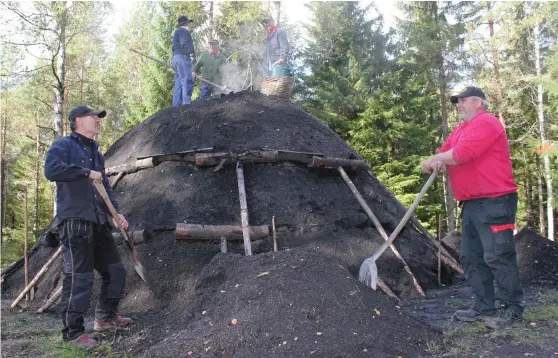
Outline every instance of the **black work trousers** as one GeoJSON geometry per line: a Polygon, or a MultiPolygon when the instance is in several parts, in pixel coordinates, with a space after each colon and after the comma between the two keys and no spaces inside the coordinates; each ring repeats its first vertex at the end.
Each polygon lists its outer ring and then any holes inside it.
{"type": "Polygon", "coordinates": [[[101,290],[95,313],[95,319],[104,322],[112,320],[116,316],[119,303],[124,291],[126,276],[126,272],[110,230],[107,224],[100,225],[83,219],[66,219],[59,227],[59,231],[64,263],[64,274],[61,304],[63,327],[63,340],[71,340],[84,333],[84,317],[88,309],[94,278],[94,269],[100,273],[102,280],[101,290]]]}
{"type": "Polygon", "coordinates": [[[495,280],[498,290],[498,298],[504,305],[520,315],[523,313],[524,305],[523,291],[520,283],[515,241],[513,231],[518,198],[516,193],[513,193],[494,198],[483,198],[465,201],[463,205],[462,216],[462,233],[460,257],[468,283],[472,286],[474,297],[473,309],[478,312],[490,314],[496,311],[495,303],[496,297],[494,285],[495,280]]]}

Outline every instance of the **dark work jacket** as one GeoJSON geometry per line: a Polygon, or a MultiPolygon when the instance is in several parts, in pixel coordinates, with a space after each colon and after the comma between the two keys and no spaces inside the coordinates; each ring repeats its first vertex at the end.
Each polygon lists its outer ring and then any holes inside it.
{"type": "Polygon", "coordinates": [[[91,170],[103,173],[103,184],[113,205],[118,212],[119,208],[115,196],[104,172],[104,158],[98,149],[98,143],[74,132],[67,136],[55,140],[47,152],[45,167],[45,176],[48,180],[56,182],[57,193],[56,198],[58,224],[65,219],[74,218],[84,219],[99,224],[104,224],[111,215],[102,198],[93,185],[93,181],[88,178],[91,170]]]}
{"type": "Polygon", "coordinates": [[[178,27],[174,32],[172,40],[172,54],[174,55],[178,54],[185,55],[189,58],[194,62],[196,57],[193,43],[192,38],[190,31],[183,27],[178,27]]]}

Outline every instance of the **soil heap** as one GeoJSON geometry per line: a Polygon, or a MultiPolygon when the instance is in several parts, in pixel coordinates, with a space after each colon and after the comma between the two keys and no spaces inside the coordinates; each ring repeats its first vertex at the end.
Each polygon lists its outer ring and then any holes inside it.
{"type": "MultiPolygon", "coordinates": [[[[284,163],[244,165],[250,225],[269,225],[275,215],[280,252],[272,252],[272,238],[252,242],[253,257],[244,257],[242,243],[229,244],[229,254],[219,254],[219,243],[204,241],[177,241],[173,231],[177,223],[216,225],[241,225],[235,167],[226,166],[216,171],[212,168],[200,168],[186,162],[164,162],[154,167],[125,175],[115,188],[122,211],[130,223],[130,230],[147,229],[151,238],[137,247],[140,261],[157,281],[162,291],[162,298],[156,298],[134,272],[129,253],[122,244],[121,254],[128,269],[128,283],[121,309],[135,319],[135,329],[120,343],[136,356],[162,357],[183,356],[190,351],[199,356],[333,356],[425,356],[425,342],[435,336],[430,331],[399,312],[395,301],[362,285],[355,278],[361,263],[377,249],[383,241],[336,170],[309,168],[302,164],[284,163]]],[[[153,115],[120,138],[106,153],[106,167],[132,163],[139,157],[211,147],[216,151],[239,153],[247,150],[270,149],[321,153],[327,157],[360,158],[358,154],[330,129],[294,104],[282,99],[244,92],[202,103],[165,109],[153,115]]],[[[399,235],[395,245],[425,291],[436,286],[437,259],[435,248],[409,224],[399,235]]],[[[347,172],[389,235],[404,215],[404,209],[389,191],[367,170],[347,172]]],[[[403,297],[416,295],[411,279],[393,253],[388,249],[378,261],[379,275],[394,292],[403,297]]],[[[22,290],[20,271],[5,279],[4,292],[14,297],[22,290]]],[[[43,262],[54,250],[40,249],[43,262]]],[[[443,278],[451,280],[447,271],[443,278]]]]}
{"type": "Polygon", "coordinates": [[[558,243],[548,240],[529,228],[524,228],[515,236],[519,269],[522,282],[531,285],[541,285],[558,286],[558,243]]]}

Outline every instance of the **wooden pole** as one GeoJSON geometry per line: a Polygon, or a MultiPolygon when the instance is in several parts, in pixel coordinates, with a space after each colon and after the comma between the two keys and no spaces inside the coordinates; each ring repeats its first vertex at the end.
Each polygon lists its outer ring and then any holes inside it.
{"type": "Polygon", "coordinates": [[[275,216],[272,216],[272,226],[273,238],[274,248],[274,252],[276,252],[278,251],[278,247],[276,234],[275,223],[275,216]]]}
{"type": "Polygon", "coordinates": [[[125,174],[124,172],[120,172],[115,178],[110,185],[111,185],[111,188],[114,189],[120,180],[125,174]]]}
{"type": "Polygon", "coordinates": [[[438,262],[438,283],[441,287],[441,246],[442,248],[441,241],[441,221],[440,214],[437,215],[438,229],[438,241],[439,245],[437,254],[438,262]]]}
{"type": "Polygon", "coordinates": [[[244,178],[243,165],[241,161],[237,161],[237,166],[236,166],[239,195],[241,215],[242,228],[244,243],[245,255],[250,256],[252,255],[251,244],[249,229],[249,224],[247,203],[244,178]]]}
{"type": "Polygon", "coordinates": [[[39,280],[46,272],[51,265],[60,255],[62,251],[61,247],[60,247],[47,262],[43,267],[35,276],[31,282],[29,283],[19,295],[10,306],[13,309],[29,291],[39,280]]]}
{"type": "Polygon", "coordinates": [[[222,235],[220,241],[221,239],[220,247],[221,253],[227,253],[227,241],[226,236],[222,235]]]}
{"type": "Polygon", "coordinates": [[[48,309],[49,308],[61,297],[62,291],[62,287],[63,286],[59,287],[47,301],[46,303],[37,310],[37,313],[41,313],[48,309]]]}
{"type": "MultiPolygon", "coordinates": [[[[24,213],[25,219],[24,226],[24,281],[26,288],[29,284],[28,269],[28,203],[27,190],[27,186],[25,186],[24,191],[24,213]]],[[[29,296],[27,293],[25,296],[25,300],[29,300],[29,296]]]]}
{"type": "Polygon", "coordinates": [[[401,303],[401,301],[385,283],[384,281],[379,278],[377,280],[377,286],[386,294],[390,297],[394,298],[399,302],[397,303],[401,303]]]}
{"type": "MultiPolygon", "coordinates": [[[[338,171],[345,182],[359,203],[370,219],[374,224],[381,237],[386,241],[388,240],[388,236],[383,228],[381,224],[365,201],[364,199],[354,184],[350,179],[342,167],[337,167],[338,171]]],[[[405,271],[409,274],[412,280],[415,287],[421,296],[425,296],[424,292],[420,285],[418,281],[412,272],[410,268],[399,252],[392,243],[389,247],[394,254],[401,260],[404,266],[405,271]]]]}

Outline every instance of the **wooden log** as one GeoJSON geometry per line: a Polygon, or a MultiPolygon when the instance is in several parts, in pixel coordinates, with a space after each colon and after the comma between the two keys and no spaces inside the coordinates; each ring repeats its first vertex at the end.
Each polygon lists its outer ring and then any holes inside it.
{"type": "Polygon", "coordinates": [[[225,164],[232,164],[236,161],[231,154],[222,152],[223,153],[197,153],[195,157],[195,164],[200,167],[213,166],[220,165],[221,161],[225,160],[225,164]]]}
{"type": "MultiPolygon", "coordinates": [[[[222,236],[225,236],[228,241],[235,241],[242,240],[243,238],[242,226],[234,225],[207,225],[193,224],[177,223],[175,233],[176,239],[185,239],[220,240],[222,236]]],[[[263,226],[250,226],[249,229],[250,238],[255,241],[263,238],[269,236],[269,227],[265,225],[263,226]]]]}
{"type": "Polygon", "coordinates": [[[10,306],[13,309],[21,300],[27,293],[39,280],[43,276],[54,261],[59,257],[62,252],[61,246],[45,264],[41,269],[35,276],[32,281],[28,284],[10,306]]]}
{"type": "MultiPolygon", "coordinates": [[[[146,230],[142,229],[143,230],[138,230],[130,232],[128,232],[128,235],[135,245],[141,244],[147,242],[149,238],[148,234],[146,230]]],[[[116,232],[112,233],[113,238],[118,241],[122,241],[125,239],[124,238],[121,232],[116,232]]]]}
{"type": "MultiPolygon", "coordinates": [[[[338,171],[345,182],[359,203],[362,208],[373,223],[382,238],[386,241],[388,240],[388,236],[379,221],[365,201],[364,199],[354,184],[348,176],[342,167],[338,167],[338,171]]],[[[389,247],[396,256],[403,263],[405,271],[409,274],[414,285],[419,294],[424,297],[426,295],[415,276],[412,272],[410,268],[397,249],[393,243],[389,247]]]]}
{"type": "Polygon", "coordinates": [[[154,159],[150,157],[138,160],[133,163],[124,164],[116,166],[110,167],[105,168],[105,175],[110,176],[123,172],[126,174],[134,173],[140,170],[151,168],[157,165],[159,163],[155,163],[154,159]]]}
{"type": "Polygon", "coordinates": [[[207,148],[202,148],[189,150],[185,151],[170,153],[158,154],[139,156],[135,159],[139,160],[148,158],[152,158],[159,164],[165,161],[195,161],[195,153],[203,153],[212,152],[214,149],[214,147],[205,147],[207,148]]]}
{"type": "Polygon", "coordinates": [[[125,174],[124,172],[120,172],[115,178],[110,185],[111,185],[111,188],[114,189],[120,180],[125,174]]]}
{"type": "MultiPolygon", "coordinates": [[[[27,187],[25,187],[24,196],[24,221],[25,219],[24,228],[24,283],[26,287],[29,285],[28,268],[28,204],[27,187]]],[[[25,300],[29,300],[30,298],[28,294],[25,295],[25,300]]]]}
{"type": "Polygon", "coordinates": [[[252,255],[250,235],[249,228],[249,224],[247,202],[246,195],[244,178],[243,165],[241,161],[238,161],[236,166],[237,178],[239,194],[240,207],[242,230],[244,243],[245,255],[250,256],[252,255]]]}
{"type": "Polygon", "coordinates": [[[447,265],[453,268],[457,272],[462,275],[464,275],[464,272],[462,268],[459,264],[451,255],[436,239],[432,237],[426,229],[415,219],[416,222],[413,222],[417,228],[424,236],[428,238],[431,243],[438,249],[441,251],[442,255],[441,260],[447,265]]]}
{"type": "Polygon", "coordinates": [[[40,307],[37,311],[37,313],[41,313],[48,309],[49,308],[61,297],[62,293],[62,286],[60,286],[52,295],[43,306],[40,307]]]}
{"type": "Polygon", "coordinates": [[[313,156],[311,164],[310,162],[309,167],[322,168],[327,168],[336,169],[340,167],[346,168],[354,170],[362,168],[366,168],[368,166],[364,160],[352,159],[332,158],[313,156]]]}

